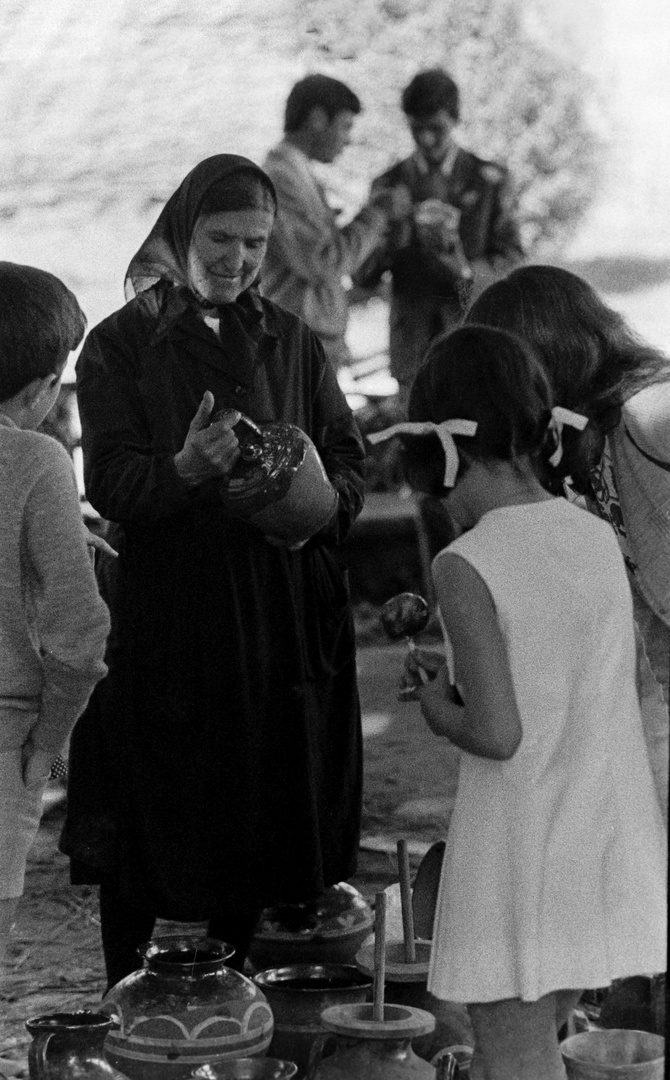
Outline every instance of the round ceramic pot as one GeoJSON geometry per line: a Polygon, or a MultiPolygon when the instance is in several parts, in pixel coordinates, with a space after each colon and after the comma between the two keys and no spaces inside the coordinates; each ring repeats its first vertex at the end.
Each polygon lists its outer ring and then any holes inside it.
{"type": "Polygon", "coordinates": [[[124,1080],[110,1064],[104,1052],[105,1039],[114,1022],[105,1012],[79,1011],[73,1013],[58,1013],[33,1017],[26,1022],[26,1027],[32,1037],[28,1058],[30,1080],[70,1080],[74,1077],[85,1077],[89,1080],[124,1080]]]}
{"type": "Polygon", "coordinates": [[[305,1075],[313,1042],[322,1031],[321,1012],[332,1005],[364,1002],[372,990],[373,979],[353,966],[336,964],[298,964],[285,967],[265,970],[255,975],[254,980],[264,992],[271,1006],[275,1022],[274,1036],[270,1048],[270,1053],[297,1063],[300,1078],[305,1075]]]}
{"type": "Polygon", "coordinates": [[[268,536],[287,546],[303,543],[325,526],[333,515],[337,505],[337,493],[330,482],[315,446],[306,433],[293,424],[278,422],[256,425],[244,418],[236,427],[241,455],[229,479],[220,489],[222,500],[229,513],[259,528],[268,536]]]}
{"type": "Polygon", "coordinates": [[[239,1058],[213,1065],[209,1064],[199,1068],[192,1075],[195,1080],[289,1080],[297,1075],[297,1067],[295,1063],[274,1058],[267,1057],[263,1058],[239,1058]]]}
{"type": "Polygon", "coordinates": [[[601,1029],[576,1034],[562,1041],[560,1047],[568,1080],[662,1080],[665,1075],[665,1040],[663,1036],[643,1031],[624,1029],[601,1029]]]}
{"type": "Polygon", "coordinates": [[[101,1007],[118,1021],[118,1029],[111,1031],[106,1041],[106,1053],[113,1065],[133,1080],[179,1080],[190,1076],[196,1068],[207,1063],[216,1064],[233,1058],[264,1055],[269,1047],[274,1027],[271,1009],[262,991],[249,979],[225,965],[234,950],[224,942],[208,938],[170,936],[153,939],[141,951],[145,966],[123,979],[106,994],[101,1007]]]}
{"type": "Polygon", "coordinates": [[[264,909],[258,922],[250,948],[250,960],[257,970],[296,964],[350,964],[354,962],[357,950],[372,931],[374,920],[372,909],[360,892],[347,883],[341,882],[328,888],[317,901],[304,903],[280,905],[264,909]]]}

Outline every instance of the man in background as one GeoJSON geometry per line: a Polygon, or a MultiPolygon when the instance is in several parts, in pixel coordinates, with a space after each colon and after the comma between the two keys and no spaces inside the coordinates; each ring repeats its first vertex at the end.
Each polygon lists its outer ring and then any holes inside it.
{"type": "Polygon", "coordinates": [[[411,208],[403,220],[395,223],[353,280],[364,289],[375,288],[385,271],[390,271],[392,283],[390,319],[390,370],[400,385],[400,396],[404,400],[430,340],[456,324],[470,296],[507,272],[524,257],[514,213],[514,204],[507,170],[460,148],[453,135],[459,120],[459,90],[447,72],[437,68],[417,73],[402,94],[402,105],[416,148],[414,153],[374,180],[371,192],[402,191],[411,208]]]}
{"type": "Polygon", "coordinates": [[[269,242],[261,282],[261,292],[276,303],[302,318],[319,336],[329,357],[337,367],[348,364],[351,358],[345,339],[348,312],[347,279],[385,239],[391,212],[389,195],[378,190],[350,223],[340,228],[310,162],[332,163],[350,143],[352,127],[362,105],[358,98],[343,82],[321,74],[311,74],[299,81],[290,92],[286,103],[283,140],[268,154],[263,166],[275,186],[279,202],[276,223],[269,242]]]}

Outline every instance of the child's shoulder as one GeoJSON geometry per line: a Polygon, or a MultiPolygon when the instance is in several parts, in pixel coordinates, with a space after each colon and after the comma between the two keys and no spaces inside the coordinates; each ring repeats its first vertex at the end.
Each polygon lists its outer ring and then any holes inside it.
{"type": "Polygon", "coordinates": [[[54,474],[72,473],[72,462],[65,448],[53,437],[42,432],[17,428],[3,428],[1,442],[5,473],[10,467],[13,480],[18,483],[47,471],[54,474]]]}

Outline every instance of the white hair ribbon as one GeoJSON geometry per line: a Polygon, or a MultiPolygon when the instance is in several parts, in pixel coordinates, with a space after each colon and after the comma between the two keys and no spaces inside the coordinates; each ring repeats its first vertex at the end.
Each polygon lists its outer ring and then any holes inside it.
{"type": "Polygon", "coordinates": [[[568,409],[556,405],[551,411],[551,418],[548,426],[555,436],[556,447],[549,459],[550,464],[555,467],[560,463],[563,454],[562,437],[563,426],[566,425],[581,431],[588,425],[588,417],[568,409]]]}
{"type": "Polygon", "coordinates": [[[375,444],[400,434],[422,435],[436,433],[442,444],[445,456],[445,470],[443,482],[444,486],[450,488],[454,486],[459,465],[459,454],[452,435],[475,436],[477,429],[477,422],[460,419],[450,419],[437,424],[430,422],[402,422],[380,432],[372,433],[367,436],[370,442],[375,444]]]}

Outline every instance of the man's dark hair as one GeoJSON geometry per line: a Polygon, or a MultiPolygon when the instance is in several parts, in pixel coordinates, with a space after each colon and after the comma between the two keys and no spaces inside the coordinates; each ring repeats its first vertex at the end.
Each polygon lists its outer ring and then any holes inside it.
{"type": "Polygon", "coordinates": [[[74,295],[59,278],[44,270],[8,262],[0,262],[0,402],[10,399],[33,381],[59,372],[70,352],[78,346],[85,332],[86,319],[74,295]]]}
{"type": "Polygon", "coordinates": [[[443,109],[447,111],[454,121],[459,121],[459,91],[453,79],[440,67],[419,72],[403,91],[401,101],[403,110],[407,116],[424,119],[443,109]]]}
{"type": "Polygon", "coordinates": [[[286,101],[284,127],[285,132],[294,132],[300,130],[312,110],[316,107],[322,108],[331,122],[338,113],[346,111],[356,114],[361,112],[361,103],[356,94],[340,81],[322,74],[313,74],[307,76],[294,85],[286,101]]]}

